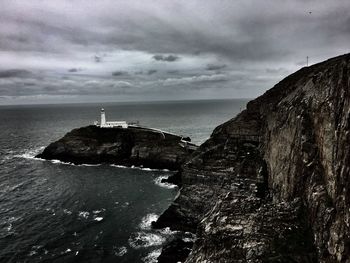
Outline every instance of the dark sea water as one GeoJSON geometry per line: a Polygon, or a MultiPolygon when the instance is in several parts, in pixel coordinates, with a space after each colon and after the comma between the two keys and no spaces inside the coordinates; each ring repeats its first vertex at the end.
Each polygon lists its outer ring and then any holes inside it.
{"type": "Polygon", "coordinates": [[[123,120],[132,121],[139,120],[142,125],[161,129],[183,135],[190,136],[195,143],[203,143],[210,135],[214,127],[236,115],[246,104],[247,100],[215,100],[207,101],[83,104],[18,106],[0,106],[0,261],[1,262],[154,262],[160,252],[161,246],[176,235],[167,229],[161,230],[152,230],[149,223],[158,217],[169,205],[177,193],[177,188],[171,185],[160,184],[160,179],[169,176],[172,172],[132,168],[125,168],[106,165],[94,166],[76,166],[53,161],[46,161],[35,159],[35,155],[51,142],[55,141],[74,128],[88,125],[98,118],[101,105],[106,109],[107,120],[123,120]]]}

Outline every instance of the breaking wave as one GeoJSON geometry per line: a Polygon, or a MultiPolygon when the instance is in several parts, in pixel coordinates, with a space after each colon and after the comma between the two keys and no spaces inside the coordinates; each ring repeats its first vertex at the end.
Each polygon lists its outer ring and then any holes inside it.
{"type": "Polygon", "coordinates": [[[166,240],[166,238],[159,234],[154,233],[138,232],[134,234],[129,238],[129,244],[132,248],[137,249],[150,247],[155,246],[159,246],[163,244],[166,240]]]}
{"type": "Polygon", "coordinates": [[[155,184],[161,187],[169,189],[172,189],[178,187],[174,184],[169,183],[165,182],[162,182],[163,179],[167,179],[169,177],[167,176],[162,176],[158,177],[154,180],[155,184]]]}
{"type": "Polygon", "coordinates": [[[24,153],[15,155],[12,157],[21,158],[27,159],[31,159],[44,160],[42,159],[34,157],[41,152],[45,147],[46,146],[40,146],[40,147],[33,149],[26,150],[24,153]]]}
{"type": "Polygon", "coordinates": [[[123,247],[120,247],[116,249],[115,250],[114,254],[119,257],[121,257],[127,253],[127,248],[125,246],[121,246],[123,247]]]}
{"type": "Polygon", "coordinates": [[[113,164],[112,164],[109,166],[118,168],[135,169],[145,171],[161,171],[168,172],[171,170],[165,169],[154,169],[145,167],[133,166],[128,166],[113,164]]]}
{"type": "Polygon", "coordinates": [[[151,228],[152,222],[157,220],[159,216],[153,213],[149,214],[143,217],[141,222],[140,225],[139,225],[141,229],[146,230],[152,229],[151,228]]]}
{"type": "Polygon", "coordinates": [[[158,250],[155,250],[149,253],[146,257],[142,258],[142,261],[146,263],[155,263],[159,261],[157,259],[160,255],[162,250],[160,249],[156,249],[158,250]]]}

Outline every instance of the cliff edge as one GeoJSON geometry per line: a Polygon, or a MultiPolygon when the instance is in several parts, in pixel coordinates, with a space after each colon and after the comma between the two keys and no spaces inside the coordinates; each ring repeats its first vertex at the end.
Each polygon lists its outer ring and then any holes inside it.
{"type": "Polygon", "coordinates": [[[182,187],[179,194],[172,204],[153,225],[158,228],[169,226],[173,229],[196,233],[197,238],[186,262],[350,262],[350,53],[301,69],[283,80],[263,95],[247,104],[247,109],[234,118],[216,128],[209,139],[202,145],[182,167],[182,187]]]}

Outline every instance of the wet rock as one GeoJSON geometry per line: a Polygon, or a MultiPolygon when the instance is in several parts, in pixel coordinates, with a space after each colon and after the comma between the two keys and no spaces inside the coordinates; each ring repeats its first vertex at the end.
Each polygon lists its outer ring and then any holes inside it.
{"type": "Polygon", "coordinates": [[[179,171],[171,175],[167,178],[161,180],[162,183],[168,183],[176,185],[179,187],[181,187],[181,172],[179,171]]]}

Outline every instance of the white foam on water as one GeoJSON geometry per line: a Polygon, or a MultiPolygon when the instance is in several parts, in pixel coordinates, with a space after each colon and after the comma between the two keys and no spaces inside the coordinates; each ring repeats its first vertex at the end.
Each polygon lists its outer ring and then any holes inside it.
{"type": "Polygon", "coordinates": [[[112,164],[109,166],[119,168],[131,168],[126,166],[120,165],[112,164]]]}
{"type": "MultiPolygon", "coordinates": [[[[48,161],[52,163],[53,164],[60,164],[73,166],[84,167],[94,167],[101,166],[101,164],[76,164],[69,162],[65,162],[60,160],[54,159],[50,160],[40,159],[41,160],[48,161]]],[[[34,159],[38,159],[40,158],[36,158],[34,159]]]]}
{"type": "Polygon", "coordinates": [[[184,233],[185,235],[182,239],[183,241],[188,242],[195,242],[196,238],[196,235],[190,232],[186,232],[184,233]]]}
{"type": "Polygon", "coordinates": [[[10,192],[14,191],[19,190],[22,186],[27,184],[27,182],[22,182],[20,183],[15,185],[11,187],[12,186],[6,186],[4,190],[0,192],[10,192]]]}
{"type": "Polygon", "coordinates": [[[164,235],[172,235],[177,233],[180,231],[173,231],[168,227],[164,228],[159,230],[158,231],[164,235]]]}
{"type": "Polygon", "coordinates": [[[167,176],[162,176],[158,177],[154,180],[155,184],[161,187],[169,189],[172,189],[178,187],[174,184],[171,184],[166,182],[162,182],[163,179],[167,179],[169,177],[167,176]]]}
{"type": "Polygon", "coordinates": [[[91,213],[95,214],[99,214],[105,211],[105,209],[103,208],[100,210],[95,210],[91,213]]]}
{"type": "Polygon", "coordinates": [[[77,165],[73,163],[69,162],[66,162],[55,159],[51,159],[53,160],[46,160],[52,163],[53,164],[60,164],[74,166],[80,166],[82,165],[77,165]]]}
{"type": "Polygon", "coordinates": [[[93,167],[101,166],[101,164],[80,164],[75,166],[80,166],[93,167]]]}
{"type": "Polygon", "coordinates": [[[119,257],[121,257],[127,253],[127,248],[125,246],[121,246],[123,247],[120,247],[116,249],[114,254],[119,257]]]}
{"type": "MultiPolygon", "coordinates": [[[[84,167],[97,167],[102,165],[100,164],[75,164],[71,162],[65,162],[60,160],[54,159],[51,160],[39,159],[42,160],[48,161],[54,164],[60,164],[73,166],[84,167]]],[[[38,159],[40,158],[36,158],[34,159],[38,159]]]]}
{"type": "Polygon", "coordinates": [[[167,169],[155,169],[144,167],[140,167],[132,165],[131,167],[127,166],[120,165],[114,164],[109,165],[112,167],[127,169],[133,169],[145,171],[162,171],[169,172],[169,170],[167,169]]]}
{"type": "Polygon", "coordinates": [[[182,239],[184,242],[195,242],[195,238],[186,237],[182,239]]]}
{"type": "Polygon", "coordinates": [[[44,159],[34,157],[41,152],[45,147],[46,146],[42,146],[34,149],[29,149],[24,152],[25,153],[15,155],[12,157],[20,158],[31,159],[42,160],[44,159]]]}
{"type": "Polygon", "coordinates": [[[152,222],[157,220],[159,216],[153,213],[152,213],[150,214],[149,214],[143,217],[141,222],[139,226],[140,226],[140,228],[144,230],[148,230],[152,228],[151,227],[152,222]]]}
{"type": "Polygon", "coordinates": [[[158,261],[157,259],[160,255],[162,250],[160,249],[156,249],[158,250],[155,250],[149,253],[146,257],[142,258],[142,261],[146,263],[157,263],[158,261]]]}
{"type": "Polygon", "coordinates": [[[139,232],[135,234],[134,235],[134,236],[129,238],[129,244],[132,248],[136,249],[162,245],[166,240],[165,237],[162,236],[158,234],[153,233],[139,232]]]}
{"type": "Polygon", "coordinates": [[[31,256],[36,255],[37,254],[39,249],[43,247],[40,245],[34,245],[36,246],[32,246],[32,250],[30,251],[28,255],[31,256]]]}
{"type": "Polygon", "coordinates": [[[98,222],[102,221],[103,219],[103,217],[95,217],[94,220],[98,222]]]}
{"type": "Polygon", "coordinates": [[[75,164],[70,162],[66,162],[55,159],[49,160],[44,159],[35,157],[37,155],[45,148],[45,146],[41,146],[41,147],[33,149],[26,150],[24,153],[15,155],[13,157],[19,158],[23,158],[27,159],[44,161],[48,161],[54,164],[60,164],[76,166],[84,166],[88,167],[99,166],[102,164],[75,164]]]}
{"type": "Polygon", "coordinates": [[[72,213],[73,212],[67,209],[63,209],[63,213],[68,214],[66,215],[71,215],[72,213]]]}
{"type": "Polygon", "coordinates": [[[86,211],[81,211],[80,213],[79,211],[79,215],[78,213],[79,217],[85,218],[83,219],[87,219],[88,218],[90,213],[86,211]]]}
{"type": "Polygon", "coordinates": [[[129,202],[125,202],[122,206],[124,208],[129,206],[131,204],[129,202]]]}

